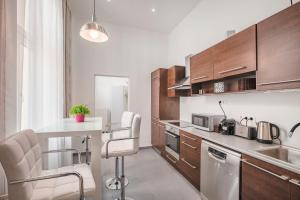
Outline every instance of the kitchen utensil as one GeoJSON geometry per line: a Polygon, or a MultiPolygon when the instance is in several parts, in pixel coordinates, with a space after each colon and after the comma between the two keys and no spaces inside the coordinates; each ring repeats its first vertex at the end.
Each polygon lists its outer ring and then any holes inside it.
{"type": "Polygon", "coordinates": [[[278,126],[269,122],[261,121],[257,123],[257,141],[261,143],[270,144],[274,143],[273,142],[273,140],[278,139],[280,134],[280,130],[278,126]]]}

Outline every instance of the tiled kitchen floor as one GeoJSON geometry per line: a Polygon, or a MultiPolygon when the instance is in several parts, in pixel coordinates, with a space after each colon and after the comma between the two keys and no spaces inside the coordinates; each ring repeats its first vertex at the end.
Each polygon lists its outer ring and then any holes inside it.
{"type": "MultiPolygon", "coordinates": [[[[133,198],[136,200],[200,200],[200,196],[198,191],[180,174],[164,160],[152,149],[148,148],[139,151],[137,155],[125,157],[125,173],[129,180],[129,184],[126,188],[126,195],[133,198]]],[[[112,200],[117,197],[119,197],[119,192],[107,190],[104,185],[107,178],[114,174],[114,158],[110,158],[109,160],[103,160],[102,164],[103,182],[103,200],[112,200]]]]}

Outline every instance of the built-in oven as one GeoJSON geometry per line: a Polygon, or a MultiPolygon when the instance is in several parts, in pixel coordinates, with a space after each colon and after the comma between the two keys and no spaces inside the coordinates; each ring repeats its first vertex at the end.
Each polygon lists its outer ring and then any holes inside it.
{"type": "Polygon", "coordinates": [[[172,126],[166,125],[165,133],[166,143],[165,150],[175,158],[178,160],[179,160],[180,146],[180,140],[179,129],[172,126]]]}

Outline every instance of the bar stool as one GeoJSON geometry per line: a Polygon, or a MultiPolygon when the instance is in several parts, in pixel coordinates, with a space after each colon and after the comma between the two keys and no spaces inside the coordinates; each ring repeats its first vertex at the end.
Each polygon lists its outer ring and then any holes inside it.
{"type": "Polygon", "coordinates": [[[130,200],[133,198],[126,197],[125,192],[125,161],[124,157],[127,156],[137,154],[139,149],[139,138],[140,134],[141,116],[137,113],[134,117],[131,130],[131,136],[126,138],[108,139],[110,140],[106,141],[102,148],[102,157],[104,157],[108,159],[112,157],[118,158],[116,157],[121,157],[121,177],[116,177],[119,179],[117,180],[121,182],[121,193],[120,197],[115,200],[130,200]]]}
{"type": "MultiPolygon", "coordinates": [[[[121,127],[119,128],[112,129],[110,124],[108,129],[102,136],[102,141],[105,142],[111,139],[126,138],[131,136],[131,128],[133,120],[134,114],[133,112],[124,111],[122,115],[121,122],[121,127]]],[[[107,188],[113,190],[117,190],[121,189],[121,185],[119,173],[119,157],[115,157],[115,176],[108,179],[107,179],[105,184],[107,188]]],[[[129,182],[127,178],[125,176],[125,186],[127,186],[129,182]]]]}

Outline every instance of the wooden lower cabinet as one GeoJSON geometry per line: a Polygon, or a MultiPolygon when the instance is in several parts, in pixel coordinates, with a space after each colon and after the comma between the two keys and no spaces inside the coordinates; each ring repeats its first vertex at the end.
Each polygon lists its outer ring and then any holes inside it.
{"type": "Polygon", "coordinates": [[[298,185],[296,185],[292,183],[290,183],[291,193],[291,200],[299,200],[300,198],[300,186],[298,185]]]}
{"type": "Polygon", "coordinates": [[[292,180],[297,180],[300,176],[293,173],[289,171],[259,160],[248,156],[243,156],[242,164],[241,183],[241,199],[244,200],[281,200],[300,200],[300,188],[298,184],[292,183],[292,180]]]}
{"type": "Polygon", "coordinates": [[[199,190],[200,188],[200,160],[201,138],[195,136],[189,133],[183,132],[185,131],[180,131],[180,158],[178,162],[178,167],[181,173],[199,190]]]}
{"type": "Polygon", "coordinates": [[[164,151],[165,149],[165,125],[161,123],[159,125],[159,134],[158,139],[159,137],[159,141],[158,144],[159,142],[159,147],[160,151],[164,151]]]}
{"type": "Polygon", "coordinates": [[[292,178],[290,181],[290,188],[291,196],[291,200],[300,200],[300,175],[298,174],[294,174],[293,173],[292,178]]]}
{"type": "Polygon", "coordinates": [[[161,152],[164,151],[165,147],[165,125],[156,120],[152,120],[151,125],[151,140],[152,146],[161,152]]]}
{"type": "Polygon", "coordinates": [[[152,146],[157,149],[159,149],[160,145],[159,144],[159,122],[154,120],[152,120],[151,125],[151,138],[152,146]]]}
{"type": "Polygon", "coordinates": [[[178,169],[178,160],[173,156],[166,151],[163,151],[161,154],[165,159],[166,160],[174,167],[177,169],[178,169]]]}

